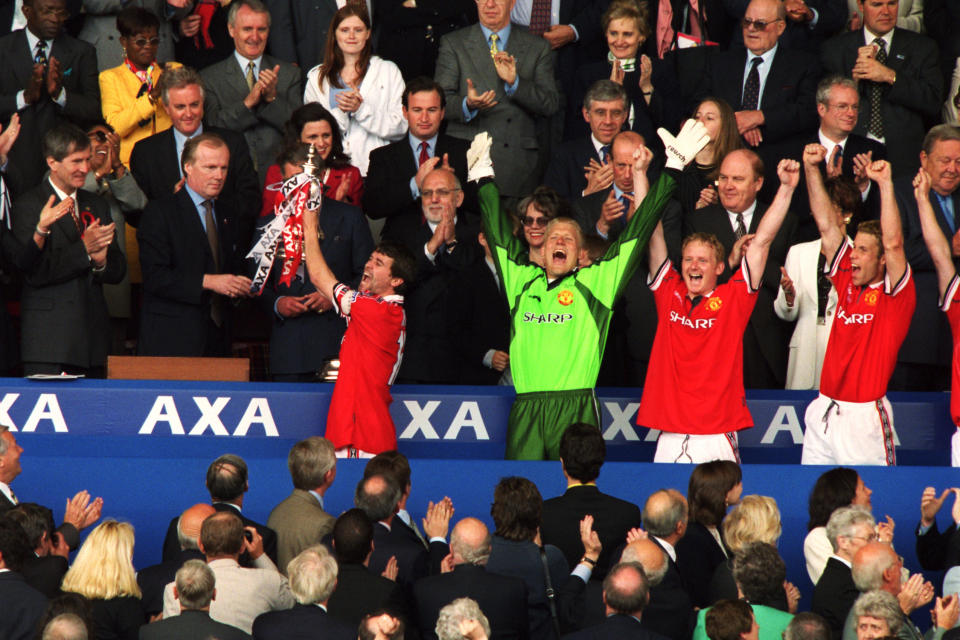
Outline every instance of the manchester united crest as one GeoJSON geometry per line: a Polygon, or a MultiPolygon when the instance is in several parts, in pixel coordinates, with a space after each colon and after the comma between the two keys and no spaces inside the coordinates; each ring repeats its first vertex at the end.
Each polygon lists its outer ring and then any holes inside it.
{"type": "Polygon", "coordinates": [[[707,300],[706,304],[706,308],[708,311],[715,312],[721,308],[723,303],[721,298],[717,297],[712,297],[707,300]]]}
{"type": "Polygon", "coordinates": [[[879,298],[879,291],[875,289],[871,289],[865,293],[864,298],[864,303],[870,306],[876,306],[878,302],[879,298]]]}
{"type": "Polygon", "coordinates": [[[558,293],[557,299],[560,304],[564,306],[568,306],[572,303],[574,298],[573,293],[569,290],[563,290],[558,293]]]}

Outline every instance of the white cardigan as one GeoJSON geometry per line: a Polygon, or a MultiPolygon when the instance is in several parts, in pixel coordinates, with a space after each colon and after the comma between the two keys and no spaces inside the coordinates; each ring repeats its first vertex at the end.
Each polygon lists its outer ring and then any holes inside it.
{"type": "Polygon", "coordinates": [[[394,63],[372,55],[360,87],[363,101],[355,113],[346,113],[330,106],[330,83],[325,79],[322,88],[318,82],[320,69],[319,65],[309,71],[304,96],[304,103],[317,102],[330,111],[339,125],[343,139],[344,152],[350,155],[352,165],[358,167],[362,175],[366,176],[371,151],[401,138],[407,131],[407,123],[403,116],[401,102],[405,85],[400,71],[394,63]]]}

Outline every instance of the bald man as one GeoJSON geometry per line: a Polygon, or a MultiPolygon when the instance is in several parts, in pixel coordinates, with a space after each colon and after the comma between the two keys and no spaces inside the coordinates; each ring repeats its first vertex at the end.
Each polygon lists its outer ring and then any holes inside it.
{"type": "Polygon", "coordinates": [[[163,610],[163,591],[166,584],[174,581],[176,573],[187,560],[196,559],[204,560],[204,555],[198,550],[198,541],[203,520],[217,512],[212,505],[205,503],[198,503],[185,510],[177,520],[176,528],[180,551],[176,556],[160,564],[154,565],[141,570],[137,574],[137,580],[142,592],[142,601],[145,612],[150,616],[158,614],[163,610]]]}
{"type": "Polygon", "coordinates": [[[643,624],[644,613],[650,598],[650,584],[643,567],[638,562],[621,562],[612,568],[603,582],[603,601],[605,608],[606,617],[601,624],[564,636],[569,640],[627,640],[661,640],[662,636],[645,628],[643,624]]]}
{"type": "MultiPolygon", "coordinates": [[[[689,637],[695,622],[694,611],[690,597],[683,588],[676,568],[664,549],[650,537],[635,540],[626,546],[620,558],[620,562],[637,562],[643,566],[650,584],[650,600],[643,613],[640,626],[674,640],[684,640],[689,637]]],[[[649,499],[646,507],[650,506],[649,499]]]]}
{"type": "Polygon", "coordinates": [[[438,640],[434,628],[441,608],[456,598],[467,597],[476,600],[489,621],[492,631],[491,640],[522,640],[527,638],[528,628],[526,587],[522,579],[488,573],[484,568],[490,552],[491,536],[485,524],[476,518],[464,518],[455,525],[452,531],[450,545],[454,568],[451,572],[424,578],[414,584],[414,596],[423,640],[438,640]]]}

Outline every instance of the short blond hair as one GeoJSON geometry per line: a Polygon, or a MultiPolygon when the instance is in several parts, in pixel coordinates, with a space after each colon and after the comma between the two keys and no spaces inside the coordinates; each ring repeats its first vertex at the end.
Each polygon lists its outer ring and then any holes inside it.
{"type": "Polygon", "coordinates": [[[89,599],[101,599],[106,600],[122,597],[133,597],[140,598],[142,594],[136,580],[135,570],[132,562],[134,545],[134,529],[131,524],[110,519],[103,522],[92,531],[82,545],[71,567],[63,578],[62,591],[77,593],[89,599]]]}
{"type": "Polygon", "coordinates": [[[731,553],[736,553],[751,543],[760,542],[776,547],[777,543],[782,532],[781,517],[776,501],[772,497],[756,495],[747,495],[726,516],[722,523],[723,539],[731,553]]]}

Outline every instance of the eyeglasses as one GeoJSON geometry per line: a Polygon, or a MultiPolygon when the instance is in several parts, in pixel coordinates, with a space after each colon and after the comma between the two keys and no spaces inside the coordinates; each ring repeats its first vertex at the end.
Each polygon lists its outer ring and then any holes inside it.
{"type": "Polygon", "coordinates": [[[90,132],[87,134],[89,138],[95,138],[98,142],[102,143],[107,140],[107,136],[105,132],[101,130],[96,130],[90,132]]]}
{"type": "Polygon", "coordinates": [[[441,198],[445,198],[460,190],[458,189],[437,189],[435,190],[422,190],[421,193],[422,198],[427,199],[431,199],[435,194],[441,198]]]}
{"type": "Polygon", "coordinates": [[[839,103],[841,104],[828,104],[828,108],[830,108],[840,112],[850,111],[855,113],[859,111],[859,104],[839,103]]]}
{"type": "Polygon", "coordinates": [[[545,217],[539,217],[535,218],[531,216],[525,216],[521,218],[521,222],[524,226],[533,227],[546,227],[549,219],[545,217]]]}
{"type": "Polygon", "coordinates": [[[139,38],[131,42],[135,45],[139,48],[142,48],[148,45],[153,46],[158,46],[160,42],[159,37],[153,37],[148,39],[146,38],[139,38]]]}
{"type": "Polygon", "coordinates": [[[745,29],[753,29],[759,31],[763,31],[770,25],[782,20],[780,18],[771,21],[753,20],[744,17],[741,21],[741,26],[745,29]]]}

